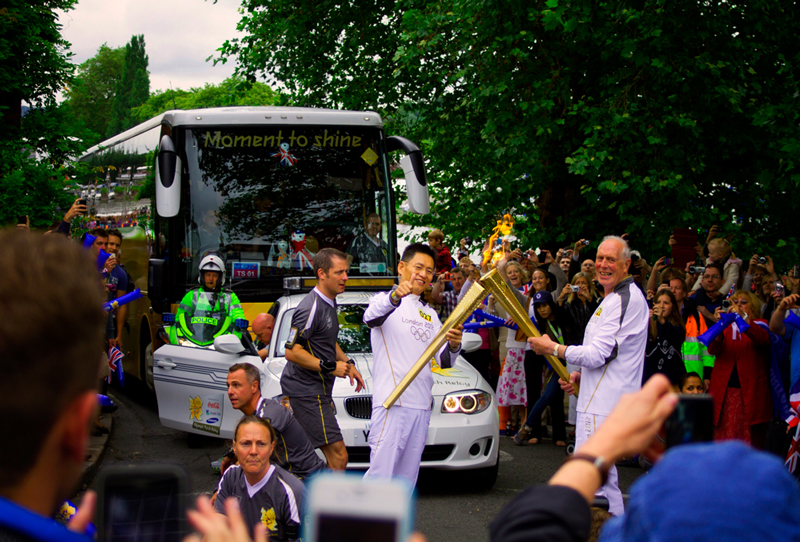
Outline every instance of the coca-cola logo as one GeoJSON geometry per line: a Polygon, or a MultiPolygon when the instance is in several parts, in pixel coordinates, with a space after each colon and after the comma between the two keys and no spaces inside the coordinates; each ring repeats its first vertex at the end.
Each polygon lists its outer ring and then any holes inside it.
{"type": "Polygon", "coordinates": [[[209,401],[208,406],[207,404],[208,408],[220,409],[220,403],[218,402],[213,402],[209,401]]]}

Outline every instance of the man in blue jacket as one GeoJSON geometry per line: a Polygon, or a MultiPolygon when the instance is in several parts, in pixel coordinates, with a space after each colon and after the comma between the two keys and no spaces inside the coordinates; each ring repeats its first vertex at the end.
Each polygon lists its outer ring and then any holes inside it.
{"type": "MultiPolygon", "coordinates": [[[[7,315],[0,323],[0,358],[3,370],[0,387],[2,401],[4,445],[0,449],[0,540],[68,541],[92,540],[60,526],[52,518],[62,502],[73,494],[82,474],[90,426],[97,409],[96,389],[106,321],[101,308],[105,300],[97,284],[97,271],[88,253],[61,236],[43,236],[11,230],[0,233],[0,301],[7,315]],[[54,348],[37,347],[45,329],[54,348]]],[[[85,505],[70,527],[81,531],[93,515],[93,506],[85,505]]],[[[88,493],[86,499],[93,501],[94,495],[88,493]]]]}

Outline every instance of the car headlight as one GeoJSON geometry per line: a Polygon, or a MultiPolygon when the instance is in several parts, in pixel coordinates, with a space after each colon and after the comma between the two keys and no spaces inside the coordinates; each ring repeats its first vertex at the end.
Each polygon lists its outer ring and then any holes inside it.
{"type": "Polygon", "coordinates": [[[446,395],[443,401],[441,411],[443,413],[453,413],[476,414],[484,411],[490,406],[492,398],[490,393],[478,390],[469,390],[451,393],[446,395]]]}

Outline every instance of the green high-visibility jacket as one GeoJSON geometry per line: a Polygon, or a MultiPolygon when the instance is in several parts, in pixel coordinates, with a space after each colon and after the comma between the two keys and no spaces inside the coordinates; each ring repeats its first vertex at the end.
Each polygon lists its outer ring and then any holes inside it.
{"type": "Polygon", "coordinates": [[[170,343],[179,344],[179,338],[185,338],[200,346],[207,346],[212,345],[215,338],[224,334],[232,333],[241,338],[241,332],[233,328],[233,323],[236,319],[246,318],[236,293],[223,291],[218,293],[214,302],[215,294],[201,287],[187,293],[182,300],[177,311],[175,324],[169,329],[170,343]]]}

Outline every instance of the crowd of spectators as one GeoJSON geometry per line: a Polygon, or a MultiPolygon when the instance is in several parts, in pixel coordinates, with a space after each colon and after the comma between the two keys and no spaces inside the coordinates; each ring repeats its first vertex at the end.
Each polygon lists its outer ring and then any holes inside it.
{"type": "MultiPolygon", "coordinates": [[[[713,227],[704,243],[698,243],[696,259],[679,266],[664,256],[651,265],[634,249],[628,271],[649,301],[650,315],[642,383],[658,373],[666,375],[675,391],[681,391],[688,379],[692,391],[711,394],[714,401],[714,419],[717,440],[737,439],[761,448],[769,447],[767,436],[769,426],[776,418],[770,384],[771,332],[789,344],[792,354],[778,364],[784,399],[800,375],[800,338],[795,339],[795,327],[782,325],[787,311],[797,311],[800,282],[793,271],[780,277],[770,256],[755,254],[745,263],[735,255],[729,238],[720,237],[718,227],[713,227]],[[738,314],[750,327],[732,325],[707,345],[698,339],[720,320],[721,313],[738,314]],[[702,381],[697,389],[695,379],[702,381]]],[[[562,427],[565,413],[569,425],[575,424],[575,398],[566,401],[546,360],[531,350],[522,332],[504,328],[480,329],[484,347],[474,359],[465,356],[495,389],[500,412],[502,433],[514,437],[516,444],[539,444],[550,430],[555,444],[562,447],[567,439],[562,427]]],[[[554,257],[548,250],[525,251],[505,245],[505,255],[496,265],[541,333],[566,345],[580,345],[587,325],[603,299],[603,290],[596,278],[592,246],[583,238],[570,247],[559,249],[554,257]]],[[[443,269],[450,253],[442,243],[442,231],[433,229],[428,240],[440,256],[440,273],[433,285],[428,301],[438,308],[443,318],[451,313],[461,295],[480,274],[490,270],[481,257],[469,256],[463,239],[458,249],[459,261],[450,260],[450,269],[443,269]]],[[[506,319],[510,317],[491,295],[483,309],[506,319]]]]}
{"type": "MultiPolygon", "coordinates": [[[[757,449],[770,449],[770,425],[782,421],[773,401],[789,399],[789,390],[800,377],[800,329],[784,323],[787,313],[800,311],[800,281],[794,273],[779,277],[770,256],[753,255],[746,266],[735,256],[730,241],[711,232],[696,260],[678,268],[661,257],[652,267],[638,254],[627,271],[650,303],[646,352],[641,360],[643,391],[626,397],[582,447],[578,459],[594,458],[594,462],[569,462],[550,479],[549,487],[527,490],[504,509],[490,528],[493,540],[519,540],[542,536],[551,539],[585,539],[589,536],[592,496],[609,472],[599,459],[612,462],[645,451],[663,421],[676,405],[675,392],[712,395],[715,440],[738,440],[757,449]],[[712,340],[704,339],[709,329],[721,323],[725,313],[738,317],[712,340]],[[776,362],[775,340],[788,344],[789,357],[776,362]]],[[[71,269],[36,267],[32,270],[58,287],[36,292],[14,267],[22,258],[23,244],[6,235],[4,248],[17,292],[2,290],[6,302],[20,295],[37,295],[82,309],[84,322],[65,325],[59,336],[68,350],[63,360],[42,353],[38,369],[32,358],[25,373],[6,382],[2,390],[8,394],[60,364],[61,381],[51,377],[54,405],[48,409],[20,399],[17,432],[27,436],[37,420],[48,419],[34,443],[38,448],[28,465],[12,476],[6,468],[0,480],[1,508],[14,511],[15,502],[46,517],[71,488],[85,448],[80,426],[92,418],[92,385],[84,376],[74,377],[75,368],[97,362],[107,371],[107,357],[92,355],[90,346],[121,347],[121,330],[125,323],[124,306],[104,315],[98,310],[100,298],[110,301],[132,290],[132,281],[119,260],[124,222],[93,223],[90,258],[81,258],[60,240],[23,240],[37,252],[71,262],[71,269]],[[37,485],[46,498],[30,504],[28,487],[37,485]],[[105,321],[104,337],[94,337],[86,326],[105,321]],[[90,266],[104,250],[108,255],[96,271],[90,266]],[[78,422],[59,413],[67,406],[77,414],[78,422]],[[58,393],[54,384],[75,383],[58,393]],[[43,484],[38,472],[47,473],[50,481],[43,484]],[[77,301],[89,289],[98,293],[77,301]]],[[[798,493],[775,461],[734,443],[716,447],[697,447],[674,453],[631,493],[631,500],[645,507],[655,494],[664,496],[662,507],[635,508],[622,518],[613,519],[603,534],[605,539],[623,539],[638,528],[637,539],[646,539],[660,523],[668,530],[677,511],[689,516],[718,491],[681,494],[677,474],[696,476],[720,491],[727,487],[723,466],[745,472],[754,483],[769,475],[768,490],[753,495],[759,511],[774,516],[781,533],[797,538],[800,525],[796,504],[798,493]]],[[[575,424],[575,403],[545,357],[533,349],[522,331],[511,329],[512,320],[493,296],[488,296],[482,309],[507,320],[507,327],[481,329],[482,348],[463,355],[496,391],[504,433],[518,444],[540,444],[549,433],[556,447],[568,444],[568,427],[575,424]]],[[[589,320],[601,311],[605,292],[596,274],[591,244],[582,239],[557,251],[524,251],[507,246],[496,266],[542,335],[561,346],[582,345],[589,320]]],[[[280,537],[295,538],[300,520],[294,494],[303,490],[297,479],[269,462],[273,449],[286,428],[252,412],[262,404],[254,378],[241,378],[254,391],[241,403],[251,405],[237,429],[233,452],[242,464],[221,481],[217,509],[239,522],[241,515],[224,498],[240,485],[249,491],[257,484],[280,497],[284,516],[293,519],[282,528],[280,537]]],[[[444,321],[479,276],[489,270],[487,259],[472,260],[463,242],[453,259],[440,230],[432,230],[428,240],[436,255],[436,278],[425,296],[444,321]]],[[[194,527],[209,534],[216,529],[229,537],[230,523],[219,524],[205,499],[190,516],[194,527]]],[[[26,332],[0,328],[8,355],[19,359],[26,332]]],[[[78,201],[48,233],[69,234],[71,220],[87,211],[78,201]]],[[[265,318],[252,324],[263,348],[270,340],[273,322],[265,318]]],[[[753,512],[744,511],[729,524],[753,527],[753,512]]],[[[15,526],[0,522],[0,534],[13,531],[15,526]]],[[[36,322],[47,327],[49,312],[36,322]]],[[[724,499],[731,492],[743,486],[731,483],[724,499]]],[[[84,516],[72,528],[82,529],[84,516]]],[[[779,428],[785,442],[787,426],[779,428]]]]}

